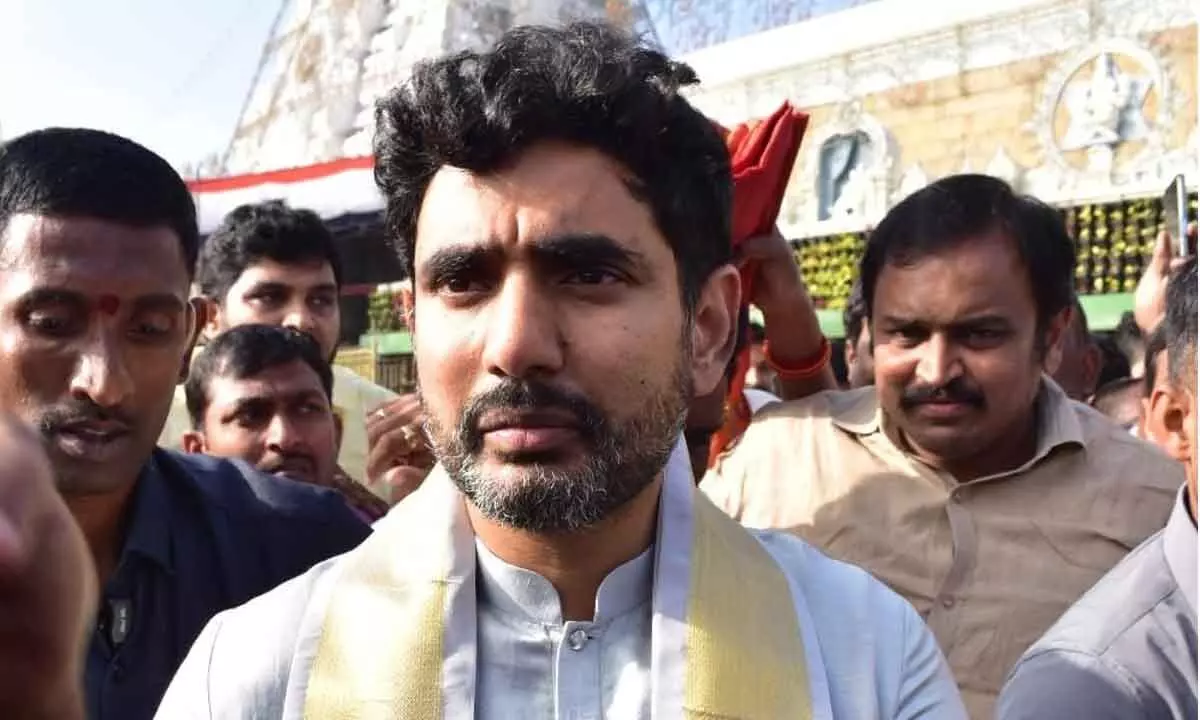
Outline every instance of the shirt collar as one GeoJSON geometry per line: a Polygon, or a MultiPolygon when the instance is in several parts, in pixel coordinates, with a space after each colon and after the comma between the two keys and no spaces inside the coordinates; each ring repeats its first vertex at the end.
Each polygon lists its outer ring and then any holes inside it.
{"type": "Polygon", "coordinates": [[[173,572],[173,564],[170,549],[170,505],[165,478],[156,457],[152,457],[144,467],[137,480],[135,489],[132,495],[125,543],[122,554],[130,553],[139,555],[155,563],[168,572],[173,572]]]}
{"type": "MultiPolygon", "coordinates": [[[[563,625],[559,596],[551,583],[537,573],[508,564],[489,551],[482,541],[476,538],[478,570],[477,576],[481,600],[507,615],[524,618],[541,624],[552,625],[563,625]]],[[[594,622],[606,622],[631,611],[650,600],[653,577],[653,553],[651,548],[612,571],[602,582],[597,594],[594,622]]]]}
{"type": "Polygon", "coordinates": [[[1163,551],[1171,573],[1192,610],[1194,615],[1197,611],[1198,578],[1197,573],[1197,527],[1188,510],[1186,487],[1181,489],[1163,533],[1163,551]]]}
{"type": "MultiPolygon", "coordinates": [[[[1059,386],[1047,376],[1043,376],[1035,404],[1037,413],[1038,431],[1037,448],[1033,458],[1024,468],[1039,461],[1056,448],[1063,445],[1083,445],[1083,432],[1071,400],[1059,386]]],[[[857,435],[869,435],[880,431],[885,421],[874,386],[831,394],[830,407],[833,422],[847,431],[857,435]]]]}

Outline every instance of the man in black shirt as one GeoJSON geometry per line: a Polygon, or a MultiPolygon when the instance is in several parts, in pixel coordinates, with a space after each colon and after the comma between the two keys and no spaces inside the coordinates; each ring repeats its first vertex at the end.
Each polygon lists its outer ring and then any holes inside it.
{"type": "Polygon", "coordinates": [[[52,129],[23,135],[0,146],[0,410],[15,415],[40,431],[59,490],[88,543],[101,589],[98,616],[86,663],[86,708],[91,720],[150,718],[168,682],[196,635],[212,615],[264,592],[317,562],[355,547],[370,531],[334,492],[256,473],[250,467],[204,457],[181,456],[155,447],[203,317],[188,295],[199,244],[194,203],[184,182],[164,160],[129,140],[99,131],[52,129]]]}

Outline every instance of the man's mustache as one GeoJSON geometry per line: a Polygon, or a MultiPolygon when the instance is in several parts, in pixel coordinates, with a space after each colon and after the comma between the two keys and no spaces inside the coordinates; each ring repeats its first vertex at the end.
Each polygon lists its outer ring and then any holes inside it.
{"type": "Polygon", "coordinates": [[[600,410],[582,396],[540,381],[532,380],[509,380],[470,399],[464,409],[459,425],[460,438],[468,451],[476,453],[482,446],[483,436],[479,429],[483,416],[490,411],[558,411],[574,418],[577,429],[585,440],[594,440],[602,436],[606,421],[600,410]]]}
{"type": "Polygon", "coordinates": [[[261,464],[259,469],[265,472],[274,474],[294,468],[298,468],[310,471],[316,469],[316,461],[312,455],[304,453],[289,452],[273,454],[266,462],[261,464]]]}
{"type": "Polygon", "coordinates": [[[959,377],[943,385],[920,385],[906,388],[900,400],[902,407],[909,408],[924,404],[939,402],[967,404],[976,407],[982,407],[985,402],[984,394],[959,377]]]}
{"type": "Polygon", "coordinates": [[[84,398],[53,406],[43,411],[35,426],[42,435],[51,436],[73,427],[98,423],[110,424],[126,431],[130,430],[135,423],[122,411],[104,408],[84,398]]]}

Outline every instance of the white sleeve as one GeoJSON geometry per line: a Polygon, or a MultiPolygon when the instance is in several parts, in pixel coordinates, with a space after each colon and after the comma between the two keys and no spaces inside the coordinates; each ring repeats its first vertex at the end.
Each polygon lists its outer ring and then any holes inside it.
{"type": "Polygon", "coordinates": [[[172,680],[155,715],[155,720],[213,720],[210,687],[210,670],[217,640],[221,628],[222,616],[217,614],[205,627],[191,648],[172,680]]]}
{"type": "Polygon", "coordinates": [[[932,632],[912,607],[905,602],[902,627],[905,635],[903,665],[897,697],[897,705],[893,716],[894,720],[965,720],[968,716],[956,684],[942,653],[932,632]]]}

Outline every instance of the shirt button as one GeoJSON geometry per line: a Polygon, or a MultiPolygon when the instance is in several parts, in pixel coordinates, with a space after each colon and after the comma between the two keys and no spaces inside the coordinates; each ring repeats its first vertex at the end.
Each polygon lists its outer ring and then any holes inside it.
{"type": "Polygon", "coordinates": [[[576,629],[569,634],[568,639],[568,646],[574,651],[581,651],[589,639],[586,631],[582,629],[576,629]]]}
{"type": "Polygon", "coordinates": [[[125,669],[122,663],[117,662],[112,665],[112,678],[114,683],[121,683],[126,676],[125,669]]]}
{"type": "Polygon", "coordinates": [[[950,597],[944,597],[941,602],[944,608],[951,609],[955,604],[954,598],[950,597]]]}

